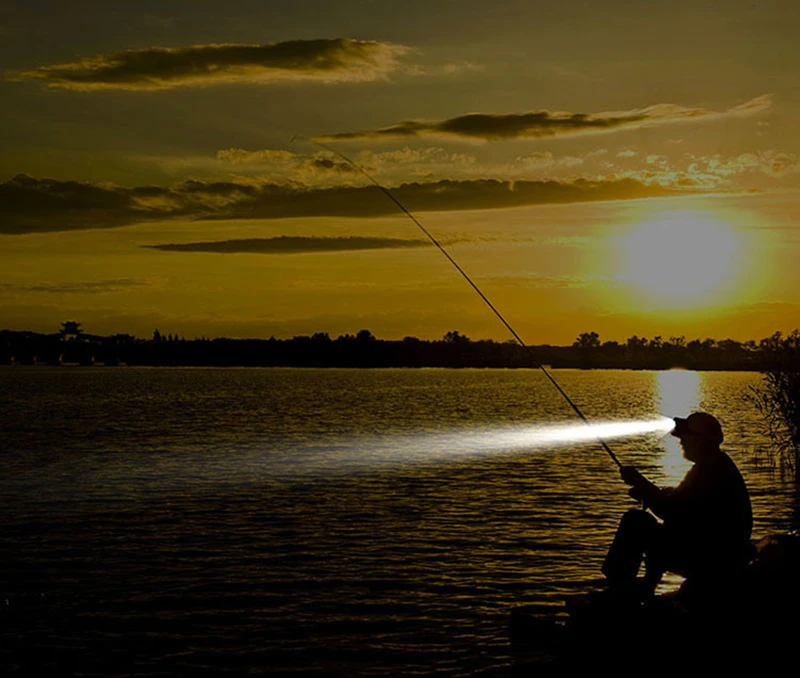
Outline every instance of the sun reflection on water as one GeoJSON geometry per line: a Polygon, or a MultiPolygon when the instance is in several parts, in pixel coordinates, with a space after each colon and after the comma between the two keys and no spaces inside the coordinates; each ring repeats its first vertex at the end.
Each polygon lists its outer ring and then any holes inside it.
{"type": "MultiPolygon", "coordinates": [[[[658,390],[656,400],[658,410],[668,417],[685,416],[694,411],[698,410],[701,397],[701,376],[698,372],[678,369],[659,372],[657,376],[658,390]]],[[[667,486],[677,484],[684,476],[692,464],[683,457],[682,450],[676,438],[668,435],[663,438],[664,455],[661,461],[667,486]]]]}
{"type": "MultiPolygon", "coordinates": [[[[655,402],[657,410],[668,417],[684,416],[699,409],[702,392],[701,386],[702,376],[697,372],[680,369],[657,372],[657,390],[655,402]]],[[[685,459],[677,438],[667,435],[661,440],[664,453],[661,462],[664,475],[663,486],[673,486],[679,483],[691,466],[691,462],[685,459]]],[[[683,577],[667,572],[657,590],[658,594],[671,593],[678,589],[683,581],[683,577]]]]}

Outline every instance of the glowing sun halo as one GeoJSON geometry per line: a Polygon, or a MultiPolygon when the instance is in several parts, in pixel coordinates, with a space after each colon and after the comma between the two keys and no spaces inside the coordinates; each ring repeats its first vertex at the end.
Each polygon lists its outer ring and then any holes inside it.
{"type": "Polygon", "coordinates": [[[621,261],[618,279],[633,285],[638,293],[655,306],[685,308],[708,304],[729,292],[737,277],[738,257],[742,244],[736,229],[725,221],[697,212],[670,212],[639,223],[619,242],[621,261]]]}

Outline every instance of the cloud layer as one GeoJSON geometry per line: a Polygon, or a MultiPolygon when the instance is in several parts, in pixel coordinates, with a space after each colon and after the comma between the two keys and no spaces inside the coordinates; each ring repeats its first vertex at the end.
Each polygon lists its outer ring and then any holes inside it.
{"type": "Polygon", "coordinates": [[[156,90],[176,87],[241,82],[272,83],[277,81],[302,80],[327,83],[349,81],[371,81],[382,78],[399,67],[399,58],[409,51],[407,47],[388,43],[347,39],[319,39],[290,41],[259,45],[227,44],[211,44],[172,48],[157,47],[97,55],[74,62],[43,66],[11,75],[11,80],[39,80],[51,87],[82,91],[114,89],[135,90],[156,90]]]}
{"type": "Polygon", "coordinates": [[[280,170],[284,176],[290,174],[301,179],[317,178],[327,175],[351,175],[360,173],[352,165],[340,159],[330,152],[319,152],[312,155],[302,155],[283,150],[264,149],[251,151],[239,148],[230,148],[217,151],[216,160],[233,165],[256,165],[262,168],[271,167],[280,170]]]}
{"type": "Polygon", "coordinates": [[[572,135],[603,132],[649,126],[658,126],[690,120],[711,119],[734,116],[744,116],[767,110],[771,105],[771,96],[764,95],[723,111],[716,111],[700,108],[690,108],[672,104],[658,104],[642,109],[616,112],[582,113],[553,112],[544,110],[512,114],[495,114],[473,113],[439,121],[411,120],[379,129],[340,133],[317,137],[317,141],[374,140],[430,136],[455,138],[473,141],[492,141],[572,135]]]}
{"type": "MultiPolygon", "coordinates": [[[[0,185],[0,235],[118,227],[146,221],[174,219],[268,219],[321,216],[369,217],[396,214],[399,209],[375,186],[349,186],[326,188],[307,188],[255,181],[248,183],[187,181],[172,187],[144,186],[130,188],[18,176],[0,185]]],[[[411,211],[435,211],[498,208],[540,204],[632,199],[676,195],[682,193],[668,187],[646,184],[631,178],[624,179],[557,181],[446,180],[422,183],[406,183],[392,189],[394,196],[411,211]]]]}
{"type": "Polygon", "coordinates": [[[271,238],[241,239],[203,242],[157,244],[142,247],[167,251],[217,253],[227,254],[234,253],[280,254],[291,254],[409,248],[423,247],[429,245],[429,241],[404,239],[372,237],[301,237],[282,236],[271,238]]]}

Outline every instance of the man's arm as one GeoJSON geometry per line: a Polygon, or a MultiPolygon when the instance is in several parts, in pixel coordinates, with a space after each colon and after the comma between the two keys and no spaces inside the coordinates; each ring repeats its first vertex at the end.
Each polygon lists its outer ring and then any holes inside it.
{"type": "Polygon", "coordinates": [[[672,515],[674,491],[670,488],[662,489],[644,477],[635,467],[625,466],[620,469],[620,474],[624,482],[630,486],[629,495],[637,501],[641,501],[661,519],[668,520],[672,515]]]}

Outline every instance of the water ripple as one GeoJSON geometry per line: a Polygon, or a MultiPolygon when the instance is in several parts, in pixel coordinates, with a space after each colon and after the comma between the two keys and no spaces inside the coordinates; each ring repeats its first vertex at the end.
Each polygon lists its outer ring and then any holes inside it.
{"type": "MultiPolygon", "coordinates": [[[[0,503],[4,630],[0,632],[0,662],[16,673],[176,675],[203,673],[371,676],[448,676],[511,675],[506,629],[509,609],[522,603],[547,615],[560,614],[564,597],[600,584],[599,567],[620,514],[632,505],[603,451],[594,442],[562,442],[535,449],[485,444],[494,431],[574,422],[571,411],[538,372],[522,370],[293,370],[0,368],[0,435],[5,474],[0,503]],[[469,441],[480,440],[479,455],[469,441]]],[[[793,517],[789,487],[746,462],[752,447],[761,441],[756,414],[742,409],[739,397],[756,375],[701,374],[702,402],[724,422],[732,455],[740,462],[752,492],[758,533],[787,528],[793,517]]],[[[558,379],[593,420],[652,418],[663,404],[656,373],[558,371],[558,379]]],[[[651,435],[615,441],[615,453],[662,483],[673,479],[663,439],[651,435]]]]}

